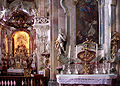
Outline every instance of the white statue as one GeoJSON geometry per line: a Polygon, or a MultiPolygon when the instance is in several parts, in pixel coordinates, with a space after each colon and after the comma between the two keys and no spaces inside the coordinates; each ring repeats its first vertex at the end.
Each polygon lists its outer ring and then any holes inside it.
{"type": "Polygon", "coordinates": [[[59,32],[58,37],[56,41],[56,49],[59,49],[59,54],[65,54],[66,48],[66,43],[67,43],[65,34],[63,34],[60,30],[60,34],[59,32]]]}

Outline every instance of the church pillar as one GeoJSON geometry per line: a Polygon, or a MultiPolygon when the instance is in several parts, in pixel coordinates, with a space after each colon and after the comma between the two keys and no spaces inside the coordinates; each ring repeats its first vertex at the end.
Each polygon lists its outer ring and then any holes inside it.
{"type": "Polygon", "coordinates": [[[40,16],[43,17],[45,16],[45,0],[40,0],[40,16]]]}
{"type": "MultiPolygon", "coordinates": [[[[98,3],[99,17],[99,45],[101,46],[98,48],[102,50],[103,49],[104,39],[105,32],[104,27],[104,10],[105,0],[99,0],[98,3]]],[[[104,54],[104,53],[103,52],[103,54],[104,54]]]]}
{"type": "MultiPolygon", "coordinates": [[[[0,24],[0,61],[1,61],[2,54],[1,51],[2,47],[1,49],[1,34],[2,26],[0,24]]],[[[0,63],[1,63],[2,62],[0,62],[0,63]]]]}
{"type": "Polygon", "coordinates": [[[12,38],[8,37],[8,54],[13,54],[9,52],[11,52],[11,39],[12,38]]]}
{"type": "Polygon", "coordinates": [[[68,25],[68,29],[67,34],[68,32],[67,36],[68,34],[68,39],[71,39],[69,40],[69,44],[71,47],[70,54],[70,58],[73,59],[77,58],[75,57],[76,55],[76,51],[75,53],[76,49],[75,47],[76,45],[76,6],[74,2],[74,0],[70,0],[68,4],[68,1],[66,0],[66,5],[68,9],[69,13],[68,18],[68,23],[67,21],[68,25]]]}
{"type": "Polygon", "coordinates": [[[111,32],[115,32],[116,30],[116,0],[112,0],[111,7],[111,32]]]}
{"type": "MultiPolygon", "coordinates": [[[[63,31],[65,35],[65,14],[63,9],[60,4],[59,2],[58,7],[58,29],[61,29],[62,33],[63,31]]],[[[60,3],[60,0],[59,1],[60,3]]]]}
{"type": "MultiPolygon", "coordinates": [[[[6,47],[5,34],[6,30],[2,29],[4,30],[1,30],[1,36],[2,40],[1,38],[1,43],[2,53],[7,53],[6,52],[6,47]]],[[[3,54],[1,55],[5,56],[3,54]]]]}
{"type": "Polygon", "coordinates": [[[119,32],[120,32],[120,10],[119,12],[120,8],[120,0],[117,0],[117,4],[116,7],[117,5],[116,10],[116,31],[119,32]]]}
{"type": "MultiPolygon", "coordinates": [[[[33,35],[32,40],[33,38],[32,42],[33,40],[32,45],[33,45],[32,48],[32,54],[34,50],[35,50],[36,46],[36,40],[35,42],[36,38],[36,32],[34,28],[33,31],[33,35]]],[[[30,36],[30,38],[31,38],[31,37],[30,36]]]]}
{"type": "Polygon", "coordinates": [[[50,37],[51,41],[50,39],[51,43],[50,58],[50,80],[48,84],[48,86],[57,86],[58,85],[56,81],[56,75],[57,73],[56,68],[58,64],[57,59],[57,53],[55,47],[55,40],[57,39],[58,31],[58,6],[59,0],[49,0],[51,1],[50,4],[51,8],[50,6],[51,10],[50,8],[51,12],[50,10],[51,14],[50,12],[51,26],[51,33],[50,31],[51,35],[51,39],[50,37]]]}
{"type": "Polygon", "coordinates": [[[74,0],[69,0],[69,2],[66,0],[64,0],[63,6],[64,5],[65,19],[65,32],[67,36],[68,41],[67,39],[67,46],[69,50],[69,46],[70,46],[72,50],[70,50],[70,58],[74,59],[76,55],[75,56],[76,52],[75,51],[76,47],[75,49],[76,41],[76,6],[74,2],[74,0]]]}
{"type": "Polygon", "coordinates": [[[111,56],[110,57],[111,53],[110,55],[111,51],[111,6],[112,0],[105,0],[105,3],[104,10],[105,8],[104,13],[104,21],[105,19],[104,23],[105,27],[104,25],[105,31],[105,39],[104,48],[106,56],[106,59],[109,60],[110,60],[111,56]]]}

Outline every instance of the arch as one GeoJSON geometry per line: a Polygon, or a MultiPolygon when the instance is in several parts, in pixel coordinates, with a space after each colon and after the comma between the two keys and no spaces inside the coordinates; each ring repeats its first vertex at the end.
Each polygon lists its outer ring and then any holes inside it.
{"type": "MultiPolygon", "coordinates": [[[[27,50],[23,52],[27,54],[28,53],[29,55],[30,50],[29,52],[30,46],[30,38],[29,34],[24,31],[17,31],[13,34],[12,39],[12,50],[14,50],[13,54],[14,52],[14,54],[18,52],[17,51],[16,49],[24,48],[21,50],[25,50],[25,49],[27,50]]],[[[19,53],[20,53],[20,52],[19,51],[19,53]]]]}
{"type": "Polygon", "coordinates": [[[22,30],[18,29],[20,30],[16,30],[12,32],[9,38],[10,42],[9,47],[10,45],[9,49],[10,47],[9,51],[10,55],[11,53],[13,56],[15,51],[13,51],[14,47],[13,46],[13,40],[15,39],[13,39],[16,33],[22,32],[28,35],[29,39],[29,53],[28,51],[29,55],[32,54],[33,50],[33,46],[34,40],[33,34],[30,34],[34,31],[30,32],[30,31],[26,29],[27,30],[22,30]]]}

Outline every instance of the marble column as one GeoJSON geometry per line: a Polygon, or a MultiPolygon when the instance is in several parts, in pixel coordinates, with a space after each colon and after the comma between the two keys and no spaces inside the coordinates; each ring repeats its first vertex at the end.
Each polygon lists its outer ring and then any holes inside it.
{"type": "Polygon", "coordinates": [[[68,42],[68,47],[70,45],[72,50],[70,52],[70,58],[74,59],[76,54],[75,55],[75,51],[76,47],[75,49],[76,41],[76,6],[74,2],[74,0],[69,0],[69,2],[66,0],[65,1],[65,5],[67,9],[67,23],[66,21],[67,25],[67,38],[69,39],[68,42]]]}
{"type": "Polygon", "coordinates": [[[0,26],[0,64],[1,62],[2,53],[1,50],[1,34],[2,26],[0,26]]]}
{"type": "MultiPolygon", "coordinates": [[[[66,34],[65,29],[65,14],[63,9],[60,4],[59,2],[58,7],[58,29],[59,29],[63,30],[61,31],[65,33],[63,34],[66,34]]],[[[59,1],[60,3],[60,0],[59,1]]]]}
{"type": "Polygon", "coordinates": [[[12,54],[11,51],[11,39],[12,38],[8,37],[8,54],[12,54]]]}
{"type": "MultiPolygon", "coordinates": [[[[5,38],[5,34],[6,30],[1,30],[1,39],[2,37],[1,42],[1,44],[2,54],[4,50],[5,53],[6,49],[5,38]]],[[[3,26],[3,28],[4,28],[4,27],[3,26]]]]}
{"type": "Polygon", "coordinates": [[[120,10],[119,12],[120,8],[120,0],[117,0],[117,4],[116,7],[117,5],[116,10],[116,31],[119,32],[120,32],[120,10]]]}
{"type": "Polygon", "coordinates": [[[98,3],[99,17],[99,45],[100,45],[99,49],[103,49],[104,39],[105,32],[104,25],[104,10],[105,0],[99,0],[98,3]]]}
{"type": "Polygon", "coordinates": [[[43,17],[45,16],[45,0],[40,0],[40,16],[43,17]]]}
{"type": "Polygon", "coordinates": [[[104,25],[105,31],[105,39],[104,48],[106,56],[106,59],[109,60],[110,60],[111,55],[110,57],[111,50],[111,6],[112,0],[105,0],[104,13],[104,18],[105,22],[104,20],[105,25],[104,23],[105,27],[104,25]]]}
{"type": "Polygon", "coordinates": [[[116,6],[117,2],[116,4],[117,1],[116,0],[112,0],[111,7],[111,32],[115,32],[116,30],[116,6]]]}
{"type": "Polygon", "coordinates": [[[57,57],[57,53],[55,47],[55,40],[57,39],[58,31],[58,6],[59,0],[50,0],[50,4],[51,8],[50,6],[51,10],[50,8],[51,14],[50,12],[51,26],[51,33],[50,31],[51,35],[51,39],[50,37],[51,41],[50,39],[51,42],[50,47],[51,45],[50,54],[50,80],[48,84],[48,86],[57,86],[58,84],[56,81],[56,75],[57,73],[56,68],[58,64],[57,57]]]}

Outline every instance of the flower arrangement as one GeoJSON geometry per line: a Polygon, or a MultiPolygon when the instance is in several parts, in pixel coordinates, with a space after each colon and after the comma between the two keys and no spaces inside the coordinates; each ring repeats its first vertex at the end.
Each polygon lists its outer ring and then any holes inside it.
{"type": "Polygon", "coordinates": [[[111,73],[115,73],[116,72],[116,68],[112,67],[110,71],[111,73]]]}
{"type": "Polygon", "coordinates": [[[45,68],[42,66],[41,65],[40,70],[43,70],[45,68]]]}
{"type": "Polygon", "coordinates": [[[59,74],[60,74],[63,69],[63,67],[61,66],[59,66],[56,68],[59,74]]]}

